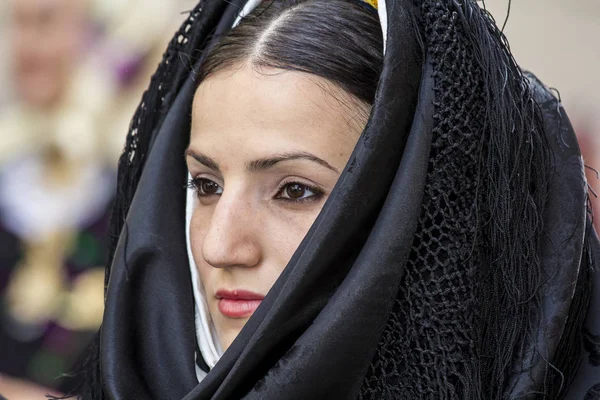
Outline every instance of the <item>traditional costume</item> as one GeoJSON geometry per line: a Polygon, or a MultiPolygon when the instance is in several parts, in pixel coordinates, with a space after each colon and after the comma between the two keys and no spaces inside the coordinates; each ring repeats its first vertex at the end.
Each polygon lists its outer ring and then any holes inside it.
{"type": "Polygon", "coordinates": [[[578,145],[568,119],[558,100],[534,76],[520,71],[492,18],[472,0],[379,0],[378,10],[385,41],[384,65],[369,121],[328,201],[276,283],[225,354],[207,352],[210,329],[202,329],[201,298],[193,293],[200,283],[191,275],[186,238],[186,168],[183,155],[189,141],[191,105],[196,86],[193,75],[212,45],[260,2],[251,0],[201,0],[172,41],[133,120],[119,168],[118,196],[112,222],[111,261],[106,268],[106,299],[103,326],[85,364],[87,372],[80,393],[84,399],[474,399],[600,399],[600,249],[588,206],[588,189],[578,145]]]}

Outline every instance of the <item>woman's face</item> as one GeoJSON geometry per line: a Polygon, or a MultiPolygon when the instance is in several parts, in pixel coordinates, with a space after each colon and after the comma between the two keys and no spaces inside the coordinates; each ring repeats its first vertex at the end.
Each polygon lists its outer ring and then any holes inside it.
{"type": "Polygon", "coordinates": [[[258,72],[249,65],[213,74],[199,86],[194,99],[190,146],[186,153],[186,160],[197,195],[190,230],[192,253],[200,275],[210,313],[223,349],[227,349],[277,279],[311,226],[331,192],[353,149],[365,123],[364,108],[349,99],[325,80],[305,73],[269,69],[258,72]]]}
{"type": "Polygon", "coordinates": [[[86,2],[81,0],[13,0],[9,2],[11,14],[9,35],[15,87],[21,100],[31,106],[39,108],[53,108],[66,90],[72,74],[79,61],[80,52],[84,44],[86,28],[86,2]]]}

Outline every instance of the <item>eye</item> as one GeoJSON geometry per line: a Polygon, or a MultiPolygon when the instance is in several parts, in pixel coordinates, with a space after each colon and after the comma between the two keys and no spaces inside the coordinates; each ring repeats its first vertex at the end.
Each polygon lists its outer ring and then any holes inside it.
{"type": "Polygon", "coordinates": [[[290,201],[296,201],[296,202],[316,200],[320,199],[323,195],[323,191],[320,189],[296,182],[290,182],[283,185],[279,190],[277,194],[276,198],[283,200],[290,201]]]}
{"type": "Polygon", "coordinates": [[[198,197],[205,197],[222,194],[223,190],[217,183],[209,179],[205,178],[195,178],[191,180],[189,187],[195,189],[198,197]]]}

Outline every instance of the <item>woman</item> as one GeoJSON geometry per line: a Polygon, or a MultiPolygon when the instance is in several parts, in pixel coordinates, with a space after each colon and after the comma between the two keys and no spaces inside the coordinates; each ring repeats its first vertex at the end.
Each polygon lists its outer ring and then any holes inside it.
{"type": "Polygon", "coordinates": [[[598,348],[598,272],[593,269],[599,245],[586,210],[587,188],[577,144],[563,109],[537,79],[520,73],[492,20],[474,2],[398,0],[368,4],[356,0],[238,1],[201,1],[172,42],[136,115],[120,162],[119,197],[115,208],[103,327],[85,365],[86,373],[79,395],[86,399],[253,399],[594,398],[599,390],[598,348]],[[191,179],[187,199],[182,185],[187,175],[191,179]]]}

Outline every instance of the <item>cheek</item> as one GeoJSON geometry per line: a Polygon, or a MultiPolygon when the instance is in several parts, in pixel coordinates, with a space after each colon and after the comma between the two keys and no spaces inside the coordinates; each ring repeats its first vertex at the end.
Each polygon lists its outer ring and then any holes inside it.
{"type": "MultiPolygon", "coordinates": [[[[252,237],[247,238],[256,246],[260,246],[261,260],[258,268],[236,270],[235,275],[248,282],[256,282],[256,289],[267,291],[274,283],[285,268],[312,225],[320,211],[322,207],[315,207],[310,210],[294,210],[283,207],[275,202],[268,205],[264,204],[254,204],[252,210],[255,228],[245,233],[252,237]]],[[[209,288],[222,278],[222,268],[216,268],[210,265],[204,260],[203,251],[203,245],[204,239],[209,229],[213,208],[198,205],[192,215],[190,226],[190,241],[192,254],[202,282],[205,288],[209,288]]]]}
{"type": "Polygon", "coordinates": [[[314,221],[320,212],[320,207],[310,212],[299,212],[287,211],[285,216],[281,216],[278,218],[273,218],[269,225],[270,231],[268,235],[271,242],[272,253],[277,260],[277,272],[280,274],[287,265],[293,255],[308,232],[314,221]]]}

